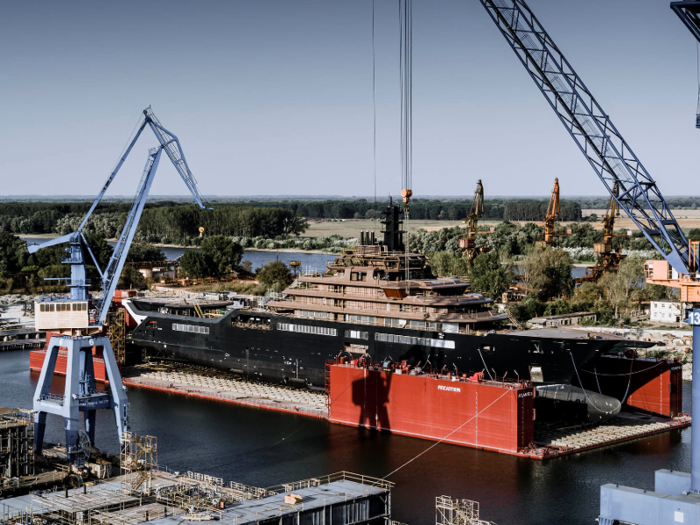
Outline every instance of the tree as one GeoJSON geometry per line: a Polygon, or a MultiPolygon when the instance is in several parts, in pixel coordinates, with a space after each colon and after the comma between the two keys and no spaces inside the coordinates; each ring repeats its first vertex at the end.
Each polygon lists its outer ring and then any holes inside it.
{"type": "Polygon", "coordinates": [[[434,274],[441,277],[458,277],[467,276],[468,272],[467,266],[465,260],[459,255],[448,251],[438,251],[430,254],[429,261],[430,266],[434,274]]]}
{"type": "Polygon", "coordinates": [[[645,286],[644,271],[644,258],[637,256],[632,256],[624,259],[620,264],[617,273],[607,273],[600,279],[598,283],[605,296],[614,310],[614,317],[619,318],[620,309],[627,310],[630,306],[630,300],[633,292],[642,290],[645,286]]]}
{"type": "Polygon", "coordinates": [[[240,244],[235,243],[229,238],[222,235],[215,235],[217,236],[206,237],[200,245],[202,254],[204,258],[207,270],[207,276],[220,277],[227,275],[237,267],[241,260],[243,254],[243,250],[240,244]]]}
{"type": "MultiPolygon", "coordinates": [[[[104,235],[97,233],[92,233],[85,236],[91,251],[98,263],[101,269],[105,269],[113,253],[113,247],[107,243],[104,235]]],[[[87,253],[86,257],[90,257],[87,253]]]]}
{"type": "Polygon", "coordinates": [[[261,284],[274,291],[281,291],[293,282],[293,277],[289,268],[282,261],[271,261],[256,270],[257,279],[261,284]]]}
{"type": "Polygon", "coordinates": [[[479,254],[475,259],[470,272],[471,288],[473,291],[481,293],[490,298],[499,300],[502,294],[508,289],[512,282],[512,270],[510,264],[502,264],[499,258],[499,254],[494,251],[479,254]]]}
{"type": "Polygon", "coordinates": [[[573,289],[573,280],[571,276],[572,264],[569,254],[560,249],[530,247],[527,252],[525,257],[518,263],[523,276],[522,280],[526,287],[528,294],[543,302],[552,298],[570,294],[573,289]]]}
{"type": "Polygon", "coordinates": [[[200,251],[191,249],[184,252],[184,253],[179,260],[181,273],[186,277],[198,279],[207,276],[207,266],[204,257],[200,251]]]}
{"type": "Polygon", "coordinates": [[[148,243],[140,242],[138,243],[133,243],[129,251],[127,258],[127,262],[140,262],[163,261],[166,259],[166,255],[158,247],[148,243]]]}
{"type": "Polygon", "coordinates": [[[139,286],[145,284],[145,279],[142,273],[137,269],[131,266],[125,266],[122,271],[119,281],[118,286],[122,289],[130,289],[135,286],[139,286]]]}

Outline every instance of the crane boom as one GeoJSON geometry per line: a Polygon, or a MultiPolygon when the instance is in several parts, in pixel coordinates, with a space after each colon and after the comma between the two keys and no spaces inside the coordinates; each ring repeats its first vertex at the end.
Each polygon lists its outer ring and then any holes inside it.
{"type": "Polygon", "coordinates": [[[607,115],[534,15],[524,0],[480,0],[487,11],[559,118],[611,195],[655,248],[679,274],[687,274],[689,270],[689,253],[688,242],[656,184],[607,115]],[[619,195],[614,194],[615,183],[619,184],[619,195]]]}
{"type": "Polygon", "coordinates": [[[102,325],[105,320],[129,250],[147,199],[154,176],[156,172],[163,147],[151,149],[133,202],[124,227],[117,243],[102,276],[103,286],[103,297],[101,301],[96,303],[98,311],[97,325],[102,325]]]}
{"type": "Polygon", "coordinates": [[[46,242],[42,244],[28,246],[30,254],[44,248],[63,243],[69,243],[68,254],[61,261],[71,265],[71,277],[67,281],[72,301],[87,301],[89,284],[86,279],[85,260],[83,248],[87,249],[100,275],[102,282],[103,297],[95,302],[96,310],[96,326],[101,326],[104,322],[138,224],[158,165],[161,153],[165,151],[201,209],[209,209],[198,191],[197,184],[188,166],[177,136],[164,128],[149,106],[143,112],[144,118],[137,131],[122,155],[76,231],[67,235],[46,242]],[[85,238],[83,231],[90,217],[102,199],[147,125],[151,128],[161,145],[151,150],[124,227],[111,257],[103,271],[100,267],[85,238]]]}

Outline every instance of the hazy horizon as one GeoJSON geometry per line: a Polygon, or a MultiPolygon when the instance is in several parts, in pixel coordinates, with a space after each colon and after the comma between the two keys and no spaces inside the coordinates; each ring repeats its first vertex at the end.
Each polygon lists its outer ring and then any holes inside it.
{"type": "MultiPolygon", "coordinates": [[[[372,139],[372,91],[371,0],[346,3],[309,0],[211,3],[170,1],[99,3],[77,0],[66,4],[44,1],[0,4],[0,43],[6,53],[0,80],[0,164],[5,196],[94,197],[105,181],[143,109],[150,104],[165,127],[178,134],[202,195],[245,198],[304,195],[374,198],[372,139]]],[[[477,179],[483,179],[486,198],[513,197],[548,198],[555,177],[559,177],[563,197],[605,197],[605,190],[479,2],[414,1],[414,196],[419,198],[447,192],[451,198],[471,198],[477,179]]],[[[685,182],[693,179],[699,134],[694,126],[697,96],[696,43],[665,2],[646,0],[591,0],[584,6],[550,0],[529,0],[529,5],[668,197],[696,190],[685,182]]],[[[400,192],[398,41],[396,4],[376,1],[378,198],[400,192]]],[[[146,131],[108,193],[116,198],[132,196],[154,138],[146,131]]],[[[184,197],[186,188],[167,159],[163,158],[151,193],[184,197]]]]}

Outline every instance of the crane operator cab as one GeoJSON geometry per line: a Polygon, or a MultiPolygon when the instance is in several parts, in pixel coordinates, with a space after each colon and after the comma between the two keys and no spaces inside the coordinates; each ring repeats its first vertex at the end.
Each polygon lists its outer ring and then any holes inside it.
{"type": "Polygon", "coordinates": [[[35,325],[36,329],[41,330],[70,331],[74,330],[87,329],[90,323],[90,319],[87,301],[72,301],[68,299],[59,299],[47,300],[43,298],[35,302],[35,325]]]}

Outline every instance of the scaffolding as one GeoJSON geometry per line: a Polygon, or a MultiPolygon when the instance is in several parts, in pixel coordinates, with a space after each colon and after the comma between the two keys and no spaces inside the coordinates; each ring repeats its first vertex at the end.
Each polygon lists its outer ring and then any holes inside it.
{"type": "Polygon", "coordinates": [[[21,409],[16,410],[0,408],[0,493],[2,490],[2,486],[19,482],[19,478],[34,475],[34,436],[33,411],[21,409]]]}
{"type": "Polygon", "coordinates": [[[494,525],[492,522],[480,520],[479,502],[465,499],[453,499],[449,496],[444,495],[436,497],[436,525],[494,525]]]}
{"type": "Polygon", "coordinates": [[[107,334],[111,344],[116,361],[122,366],[125,362],[125,308],[117,308],[116,310],[108,313],[107,318],[107,334]]]}
{"type": "Polygon", "coordinates": [[[122,436],[123,444],[120,456],[120,468],[122,477],[121,490],[123,494],[144,496],[153,495],[153,481],[156,477],[157,465],[157,438],[148,435],[139,436],[131,432],[124,432],[122,436]]]}

